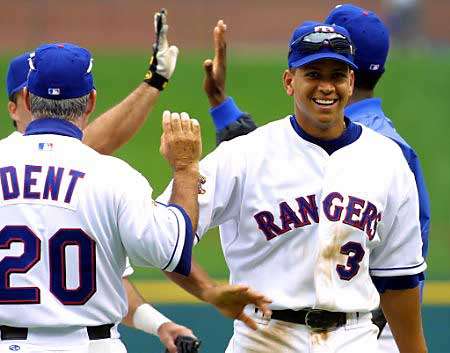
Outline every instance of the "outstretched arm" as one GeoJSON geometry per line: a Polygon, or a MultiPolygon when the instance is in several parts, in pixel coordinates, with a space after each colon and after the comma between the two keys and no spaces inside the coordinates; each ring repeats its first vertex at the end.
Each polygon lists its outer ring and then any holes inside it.
{"type": "Polygon", "coordinates": [[[411,289],[395,290],[387,290],[380,295],[381,299],[381,306],[392,331],[400,353],[427,353],[427,348],[423,332],[420,308],[420,301],[419,286],[411,289]]]}
{"type": "Polygon", "coordinates": [[[232,319],[240,320],[253,329],[257,329],[256,322],[243,312],[246,305],[252,304],[259,308],[263,311],[264,315],[270,317],[271,312],[268,306],[272,301],[260,293],[254,291],[247,286],[241,285],[217,285],[201,267],[193,260],[191,266],[191,271],[188,277],[172,272],[165,272],[166,276],[185,290],[199,299],[212,305],[223,315],[232,319]]]}
{"type": "Polygon", "coordinates": [[[169,46],[167,38],[168,26],[166,22],[166,12],[163,10],[155,14],[154,21],[156,38],[153,47],[153,53],[148,71],[143,81],[133,92],[117,105],[101,115],[84,130],[84,135],[83,142],[103,154],[111,154],[130,140],[143,125],[146,120],[148,115],[155,105],[160,95],[160,91],[163,90],[175,69],[178,52],[177,46],[169,46]]]}
{"type": "Polygon", "coordinates": [[[226,80],[226,49],[227,45],[225,35],[227,27],[223,20],[219,20],[216,25],[213,32],[213,37],[215,52],[214,60],[209,59],[205,60],[203,65],[205,70],[204,89],[209,101],[211,107],[210,111],[216,128],[216,139],[217,145],[224,141],[230,140],[238,136],[244,135],[258,128],[250,115],[242,112],[234,102],[233,97],[227,97],[225,84],[226,80]]]}
{"type": "Polygon", "coordinates": [[[159,90],[145,83],[141,83],[133,92],[117,105],[101,115],[84,130],[83,142],[102,154],[111,154],[130,140],[143,125],[147,119],[147,117],[153,108],[160,94],[159,90]]]}

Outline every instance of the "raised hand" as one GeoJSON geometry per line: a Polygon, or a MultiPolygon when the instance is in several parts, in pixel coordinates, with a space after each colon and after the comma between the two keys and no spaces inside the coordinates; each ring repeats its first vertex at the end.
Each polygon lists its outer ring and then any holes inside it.
{"type": "Polygon", "coordinates": [[[199,122],[195,119],[191,119],[187,113],[172,113],[168,111],[164,111],[162,124],[163,128],[163,133],[161,137],[161,141],[160,152],[169,163],[174,171],[188,168],[193,165],[198,164],[202,151],[202,146],[200,128],[199,122]]]}
{"type": "Polygon", "coordinates": [[[167,23],[167,13],[165,9],[162,9],[161,11],[154,14],[155,41],[153,44],[153,54],[151,59],[149,68],[144,78],[144,82],[160,90],[163,90],[167,84],[175,69],[178,53],[179,51],[177,47],[173,45],[169,46],[167,35],[168,29],[169,27],[167,23]]]}
{"type": "Polygon", "coordinates": [[[215,55],[213,60],[209,59],[206,59],[203,64],[205,72],[204,87],[205,92],[207,95],[211,108],[220,105],[226,98],[225,86],[226,74],[226,45],[225,34],[227,27],[223,20],[219,20],[216,25],[213,32],[215,55]]]}

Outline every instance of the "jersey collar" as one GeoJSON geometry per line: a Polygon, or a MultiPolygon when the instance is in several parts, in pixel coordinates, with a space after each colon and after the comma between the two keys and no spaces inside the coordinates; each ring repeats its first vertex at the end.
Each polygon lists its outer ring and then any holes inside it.
{"type": "Polygon", "coordinates": [[[368,98],[356,102],[351,104],[346,107],[344,111],[345,115],[349,117],[353,121],[360,122],[360,118],[367,116],[367,112],[371,112],[375,113],[379,116],[384,116],[384,113],[382,109],[382,102],[380,98],[368,98]]]}
{"type": "Polygon", "coordinates": [[[291,125],[296,132],[301,138],[319,146],[322,148],[330,155],[334,152],[356,141],[360,137],[362,132],[362,128],[360,125],[352,123],[347,117],[345,117],[346,129],[343,134],[339,137],[333,140],[322,140],[312,136],[307,133],[301,128],[293,114],[290,118],[291,125]]]}
{"type": "Polygon", "coordinates": [[[70,122],[61,119],[55,118],[39,118],[31,122],[26,129],[24,135],[52,134],[66,136],[75,138],[82,141],[83,134],[81,130],[76,126],[70,122]]]}

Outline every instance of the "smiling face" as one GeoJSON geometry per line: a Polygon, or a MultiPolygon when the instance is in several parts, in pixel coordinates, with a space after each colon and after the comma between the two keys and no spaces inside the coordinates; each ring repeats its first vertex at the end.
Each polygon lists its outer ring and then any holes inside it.
{"type": "Polygon", "coordinates": [[[328,59],[318,61],[314,62],[297,69],[286,70],[284,73],[284,84],[286,93],[294,98],[295,111],[296,119],[303,130],[314,137],[326,140],[334,139],[340,136],[343,132],[345,128],[344,117],[344,109],[348,102],[353,92],[354,74],[347,64],[339,61],[328,59]]]}

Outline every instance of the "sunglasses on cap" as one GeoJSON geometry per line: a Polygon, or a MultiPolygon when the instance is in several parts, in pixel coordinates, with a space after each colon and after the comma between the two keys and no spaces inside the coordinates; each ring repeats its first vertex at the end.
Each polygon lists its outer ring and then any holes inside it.
{"type": "Polygon", "coordinates": [[[332,32],[313,32],[299,38],[293,42],[290,46],[290,53],[294,50],[298,51],[302,54],[311,54],[320,50],[323,48],[329,48],[335,52],[339,54],[348,55],[355,55],[355,49],[349,39],[343,35],[338,33],[332,32]]]}

